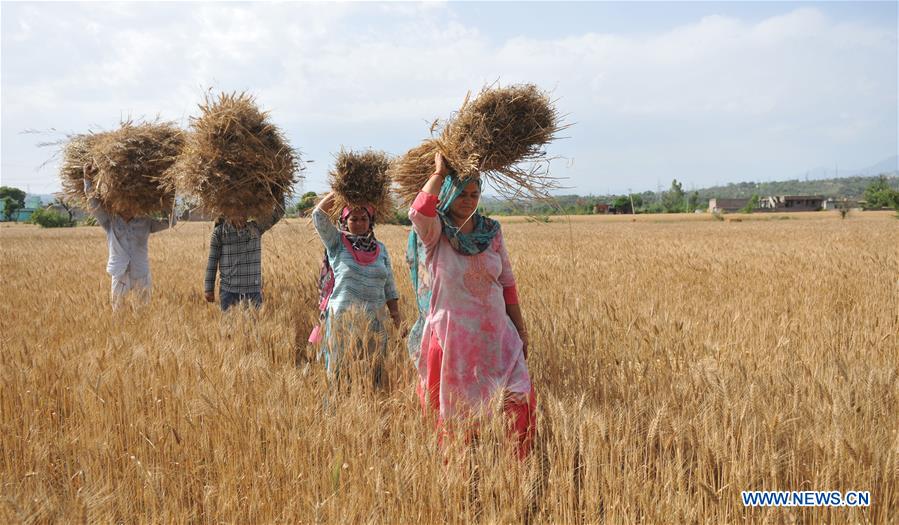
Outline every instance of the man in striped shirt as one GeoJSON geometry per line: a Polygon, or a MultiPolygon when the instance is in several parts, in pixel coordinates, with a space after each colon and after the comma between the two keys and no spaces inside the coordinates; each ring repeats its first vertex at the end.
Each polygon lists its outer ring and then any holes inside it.
{"type": "Polygon", "coordinates": [[[223,311],[242,301],[248,301],[256,307],[262,306],[261,236],[273,226],[284,214],[284,207],[278,207],[271,217],[263,221],[247,221],[243,218],[233,219],[218,219],[212,233],[204,287],[205,297],[208,302],[214,302],[216,273],[220,273],[220,303],[223,311]]]}

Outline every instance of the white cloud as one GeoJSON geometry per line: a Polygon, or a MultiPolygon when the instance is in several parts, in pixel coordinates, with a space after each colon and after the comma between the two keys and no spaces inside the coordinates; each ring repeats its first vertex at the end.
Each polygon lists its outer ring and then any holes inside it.
{"type": "MultiPolygon", "coordinates": [[[[588,191],[596,169],[604,176],[636,177],[639,188],[666,170],[731,165],[770,150],[772,165],[793,166],[819,161],[799,156],[841,145],[861,151],[859,143],[895,144],[896,84],[896,32],[832,19],[816,8],[801,8],[754,23],[716,13],[657,33],[580,33],[551,38],[516,37],[495,43],[489,36],[489,23],[467,26],[448,4],[253,3],[249,4],[143,4],[25,5],[4,11],[3,41],[3,158],[28,159],[10,133],[52,119],[77,130],[99,121],[111,127],[122,113],[180,119],[192,113],[207,87],[252,90],[280,125],[329,145],[342,139],[316,136],[315,129],[367,128],[376,139],[412,147],[425,131],[424,121],[456,110],[465,92],[498,79],[503,83],[530,81],[552,90],[563,112],[579,123],[555,149],[583,160],[565,172],[588,191]],[[803,142],[792,156],[782,143],[785,137],[803,142]],[[382,129],[405,131],[388,139],[377,136],[382,129]]],[[[873,155],[870,145],[856,157],[896,153],[887,150],[873,155]]],[[[711,175],[697,173],[697,183],[704,184],[711,175]]]]}

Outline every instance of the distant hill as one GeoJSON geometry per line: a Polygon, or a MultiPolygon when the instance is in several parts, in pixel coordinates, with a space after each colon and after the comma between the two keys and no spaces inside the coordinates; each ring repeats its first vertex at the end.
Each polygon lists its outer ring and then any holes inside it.
{"type": "MultiPolygon", "coordinates": [[[[862,197],[866,188],[877,179],[879,175],[871,175],[812,180],[802,180],[796,179],[784,181],[732,183],[724,186],[718,186],[697,190],[703,199],[716,198],[748,198],[755,194],[762,196],[771,195],[819,195],[827,197],[844,197],[853,199],[862,197]]],[[[899,189],[899,172],[894,171],[887,175],[889,184],[893,187],[899,189]]]]}
{"type": "Polygon", "coordinates": [[[830,168],[819,167],[809,170],[805,173],[796,175],[798,179],[803,179],[807,178],[816,179],[823,179],[845,177],[868,176],[876,176],[880,174],[893,174],[899,171],[899,156],[891,156],[873,165],[860,169],[844,169],[836,167],[830,168]]]}
{"type": "MultiPolygon", "coordinates": [[[[862,197],[866,188],[882,174],[886,176],[891,187],[899,190],[899,157],[895,155],[865,168],[846,170],[845,176],[826,178],[826,174],[835,172],[822,167],[810,170],[799,178],[782,181],[754,182],[740,182],[688,191],[688,195],[697,192],[702,202],[712,198],[749,198],[756,194],[761,196],[776,195],[818,195],[828,197],[858,199],[862,197]]],[[[543,214],[552,213],[560,208],[568,213],[585,213],[597,202],[611,203],[617,195],[586,195],[568,194],[554,196],[555,202],[551,204],[526,201],[514,204],[502,199],[486,196],[482,200],[482,206],[488,213],[501,214],[543,214]]],[[[39,197],[44,204],[52,203],[56,197],[51,194],[28,194],[27,197],[39,197]]],[[[645,191],[639,194],[646,203],[656,200],[658,195],[653,191],[645,191]]],[[[288,203],[289,207],[299,200],[301,193],[297,193],[288,203]]]]}
{"type": "MultiPolygon", "coordinates": [[[[742,182],[687,191],[687,195],[697,192],[701,202],[705,203],[712,198],[749,198],[756,194],[760,196],[787,195],[818,195],[826,197],[860,199],[869,185],[878,179],[879,175],[869,175],[822,179],[774,181],[766,182],[742,182]]],[[[588,213],[595,202],[611,203],[617,195],[556,195],[554,204],[535,202],[510,203],[501,199],[486,197],[482,200],[482,206],[489,214],[553,214],[559,207],[567,213],[588,213]]],[[[899,170],[884,173],[890,186],[899,190],[899,170]]],[[[646,191],[636,195],[641,196],[645,204],[657,200],[656,192],[646,191]]]]}
{"type": "Polygon", "coordinates": [[[864,169],[853,172],[847,173],[847,175],[854,176],[876,176],[880,174],[899,173],[899,155],[895,155],[879,163],[864,169]]]}

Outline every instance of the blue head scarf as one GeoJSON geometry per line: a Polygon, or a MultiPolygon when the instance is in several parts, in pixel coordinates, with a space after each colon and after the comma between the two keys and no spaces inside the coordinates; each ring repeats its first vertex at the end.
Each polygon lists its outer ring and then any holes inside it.
{"type": "MultiPolygon", "coordinates": [[[[476,255],[484,251],[491,243],[499,229],[499,223],[494,220],[487,218],[476,212],[469,220],[474,221],[474,230],[469,233],[462,233],[460,228],[455,227],[447,214],[452,203],[462,192],[469,181],[459,181],[454,177],[447,177],[441,189],[441,198],[445,192],[447,199],[439,198],[440,203],[438,207],[437,212],[441,220],[443,233],[456,251],[463,255],[476,255]]],[[[482,183],[480,179],[476,179],[479,191],[481,189],[482,183]]]]}
{"type": "MultiPolygon", "coordinates": [[[[489,247],[500,228],[499,223],[476,212],[471,218],[475,226],[471,233],[462,233],[460,228],[455,227],[448,215],[449,208],[471,180],[462,181],[452,175],[445,178],[438,197],[437,214],[441,221],[443,233],[447,238],[451,246],[459,253],[467,256],[480,254],[489,247]]],[[[420,351],[420,347],[424,324],[429,308],[431,293],[430,287],[419,288],[419,268],[425,259],[424,247],[413,228],[408,239],[406,258],[410,268],[410,276],[417,299],[419,317],[410,331],[407,341],[408,351],[413,360],[417,362],[420,351]]],[[[478,188],[481,189],[482,181],[477,179],[478,188]]]]}

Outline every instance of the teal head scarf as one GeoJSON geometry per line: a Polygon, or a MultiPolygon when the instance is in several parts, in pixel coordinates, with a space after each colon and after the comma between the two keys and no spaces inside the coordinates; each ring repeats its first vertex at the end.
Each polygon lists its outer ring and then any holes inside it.
{"type": "MultiPolygon", "coordinates": [[[[442,224],[443,233],[456,251],[463,255],[476,255],[484,251],[491,243],[499,229],[499,223],[476,212],[469,220],[474,221],[474,230],[469,233],[462,233],[460,228],[455,227],[448,215],[449,207],[461,193],[469,181],[459,181],[453,176],[446,178],[442,187],[437,212],[442,224]]],[[[476,179],[479,191],[482,185],[481,179],[476,179]]]]}

